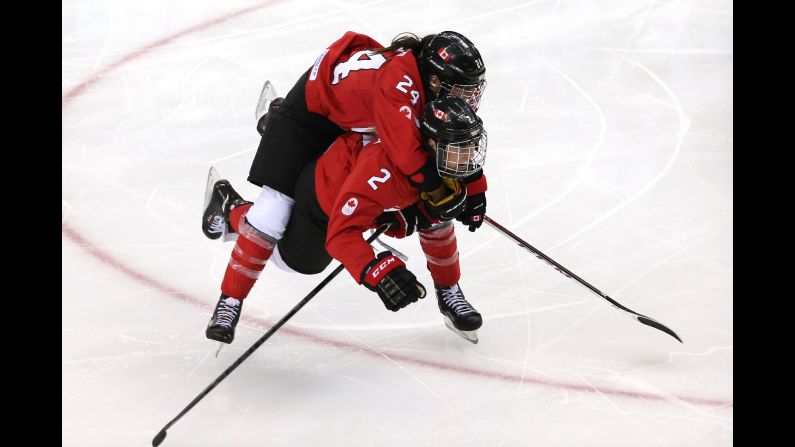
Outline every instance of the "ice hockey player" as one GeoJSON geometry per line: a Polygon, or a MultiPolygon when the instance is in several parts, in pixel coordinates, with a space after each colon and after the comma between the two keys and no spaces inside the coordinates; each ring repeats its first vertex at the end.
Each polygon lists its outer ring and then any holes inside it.
{"type": "Polygon", "coordinates": [[[460,269],[456,238],[452,220],[466,204],[467,188],[476,187],[475,193],[485,193],[486,182],[471,181],[468,186],[463,180],[481,176],[487,148],[487,138],[482,122],[468,103],[453,95],[427,103],[422,115],[420,139],[446,189],[442,199],[436,200],[400,173],[399,165],[389,157],[382,140],[363,134],[349,132],[337,138],[324,154],[307,164],[299,177],[295,192],[295,202],[283,238],[277,240],[253,226],[248,217],[256,205],[243,200],[226,179],[215,182],[203,220],[203,230],[211,222],[221,220],[238,235],[221,287],[222,293],[206,330],[207,338],[227,343],[232,343],[244,300],[268,261],[284,270],[307,274],[321,273],[334,258],[341,262],[356,282],[377,293],[387,309],[396,311],[425,296],[426,291],[401,260],[387,250],[374,256],[372,247],[362,237],[363,232],[386,223],[391,225],[386,235],[401,238],[417,232],[433,280],[440,310],[448,327],[476,344],[483,317],[466,300],[459,285],[460,269]]]}

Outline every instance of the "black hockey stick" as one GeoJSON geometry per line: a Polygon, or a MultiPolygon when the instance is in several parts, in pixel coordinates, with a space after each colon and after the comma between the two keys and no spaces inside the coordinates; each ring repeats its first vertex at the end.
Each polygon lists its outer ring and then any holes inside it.
{"type": "MultiPolygon", "coordinates": [[[[161,430],[152,440],[152,446],[157,447],[162,443],[167,434],[167,430],[179,420],[246,359],[304,306],[323,288],[337,275],[343,270],[344,266],[340,264],[317,286],[303,299],[284,316],[229,367],[220,375],[183,409],[178,415],[167,424],[161,430]]],[[[388,227],[382,226],[366,240],[369,244],[385,231],[388,227]]]]}
{"type": "Polygon", "coordinates": [[[496,222],[488,216],[484,216],[485,222],[502,234],[510,238],[520,246],[551,265],[557,270],[566,276],[574,279],[593,292],[608,301],[615,307],[631,314],[632,318],[643,324],[657,329],[670,335],[682,343],[681,338],[672,330],[660,322],[631,310],[614,300],[564,267],[505,228],[496,222]]]}

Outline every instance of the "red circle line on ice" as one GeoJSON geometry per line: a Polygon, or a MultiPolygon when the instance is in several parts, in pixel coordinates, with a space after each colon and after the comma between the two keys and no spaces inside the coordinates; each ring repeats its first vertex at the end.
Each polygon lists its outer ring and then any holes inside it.
{"type": "MultiPolygon", "coordinates": [[[[724,407],[733,407],[733,402],[729,400],[669,395],[659,395],[650,393],[567,383],[551,380],[541,380],[525,376],[490,371],[439,362],[413,357],[407,355],[381,352],[358,344],[323,338],[311,333],[284,326],[279,332],[299,337],[320,344],[360,352],[382,359],[386,356],[392,360],[452,373],[514,383],[522,383],[581,392],[639,399],[724,407]]],[[[228,13],[166,36],[129,53],[120,59],[95,71],[65,94],[62,99],[62,115],[72,102],[81,96],[89,92],[89,88],[120,68],[182,37],[199,32],[242,16],[279,3],[282,0],[274,0],[228,13]]],[[[63,234],[92,257],[132,279],[172,297],[195,306],[212,310],[213,304],[176,289],[154,278],[127,265],[116,257],[98,248],[76,229],[65,222],[61,225],[63,234]]],[[[269,329],[273,323],[261,318],[244,316],[243,320],[262,329],[269,329]]]]}

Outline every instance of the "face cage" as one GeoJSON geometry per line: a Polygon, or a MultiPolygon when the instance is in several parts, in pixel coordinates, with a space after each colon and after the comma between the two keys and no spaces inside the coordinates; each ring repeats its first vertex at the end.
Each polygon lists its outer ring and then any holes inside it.
{"type": "Polygon", "coordinates": [[[437,146],[436,155],[437,169],[441,177],[457,179],[464,178],[481,170],[485,162],[487,147],[487,135],[484,129],[480,136],[470,139],[457,142],[448,142],[440,141],[437,146]]]}
{"type": "Polygon", "coordinates": [[[448,95],[454,95],[466,101],[475,112],[479,109],[479,105],[486,86],[486,81],[485,79],[478,84],[451,84],[442,82],[438,98],[441,98],[448,95]]]}

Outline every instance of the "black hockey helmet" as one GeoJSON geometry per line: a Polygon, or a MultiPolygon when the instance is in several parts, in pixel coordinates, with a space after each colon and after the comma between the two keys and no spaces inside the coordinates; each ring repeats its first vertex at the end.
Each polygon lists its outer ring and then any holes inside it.
{"type": "Polygon", "coordinates": [[[426,94],[429,99],[434,96],[433,91],[430,87],[430,77],[435,74],[441,81],[441,88],[436,99],[452,94],[466,100],[474,110],[478,110],[481,98],[486,85],[485,76],[485,66],[478,50],[471,41],[459,33],[452,31],[444,31],[437,34],[421,47],[417,56],[418,66],[426,94]]]}
{"type": "Polygon", "coordinates": [[[467,102],[455,96],[447,96],[427,103],[423,112],[423,119],[420,128],[424,147],[430,151],[435,151],[437,169],[441,177],[460,179],[471,175],[481,170],[485,162],[487,146],[487,134],[483,126],[482,121],[467,102]],[[435,143],[435,148],[429,144],[428,139],[432,139],[435,143]]]}

